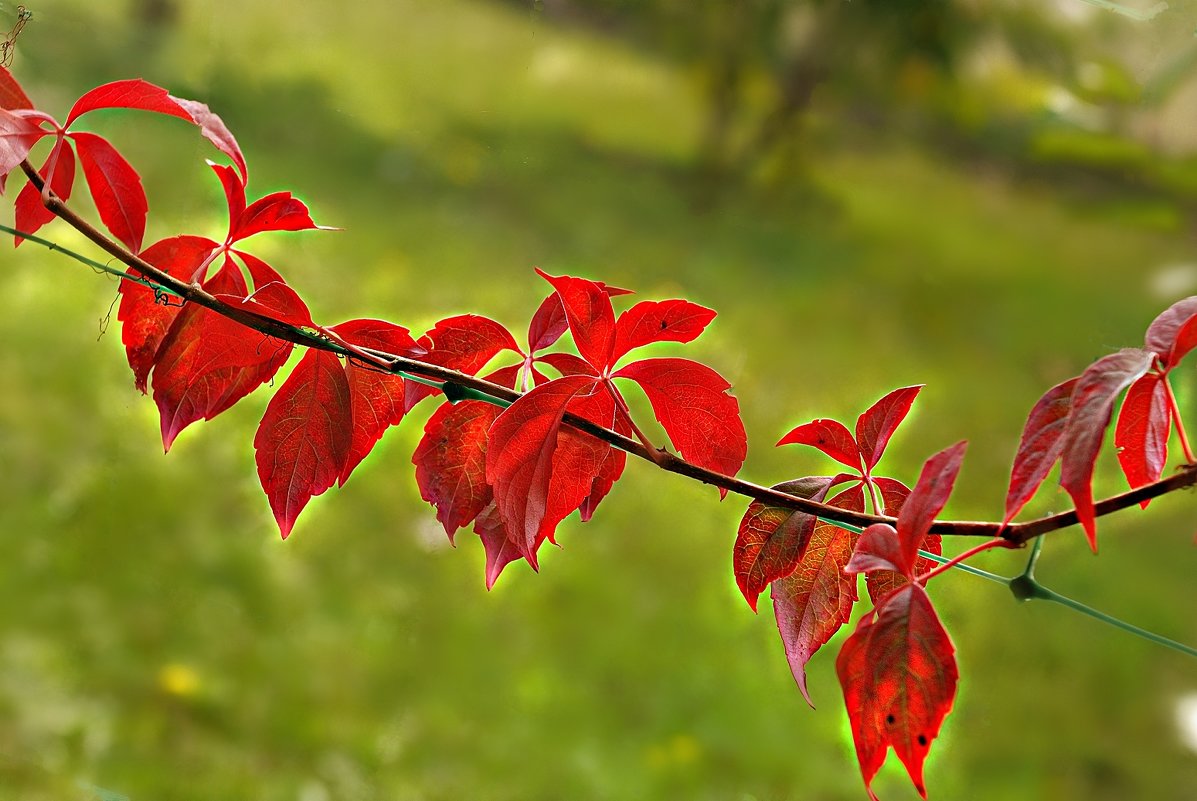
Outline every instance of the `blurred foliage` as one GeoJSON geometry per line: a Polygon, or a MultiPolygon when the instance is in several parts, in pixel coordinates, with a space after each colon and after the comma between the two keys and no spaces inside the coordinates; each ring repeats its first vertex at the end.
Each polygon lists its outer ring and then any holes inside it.
{"type": "MultiPolygon", "coordinates": [[[[1145,87],[1163,72],[1119,68],[1141,50],[1158,50],[1157,65],[1183,64],[1193,27],[1186,2],[1151,23],[1087,12],[1039,23],[1032,2],[953,5],[973,25],[1003,24],[1006,43],[1060,67],[951,73],[960,91],[893,97],[908,125],[864,125],[851,100],[868,107],[884,89],[844,72],[838,102],[811,106],[801,178],[736,182],[705,212],[693,205],[692,158],[708,124],[709,100],[694,64],[641,39],[559,22],[544,5],[432,0],[322,4],[45,1],[20,39],[15,70],[34,98],[56,113],[95,83],[138,75],[213,105],[237,134],[251,162],[251,192],[291,187],[312,204],[317,221],[347,229],[251,243],[299,288],[322,321],[382,315],[416,329],[469,309],[520,327],[547,291],[531,267],[590,275],[657,298],[681,295],[720,310],[710,334],[687,348],[734,382],[751,437],[746,477],[765,484],[830,468],[813,455],[770,446],[784,430],[818,415],[850,419],[891,387],[927,381],[914,418],[885,457],[891,473],[913,477],[924,456],[964,436],[973,441],[950,516],[996,516],[1021,422],[1040,392],[1113,348],[1137,343],[1153,314],[1197,288],[1189,199],[1197,184],[1193,156],[1163,153],[1102,114],[1096,129],[1077,123],[1101,96],[1133,115],[1164,113],[1145,87]],[[1052,101],[1076,95],[1068,60],[1105,66],[1080,107],[1052,101]],[[945,113],[974,143],[938,135],[945,113]],[[1083,154],[1083,168],[1059,167],[1067,154],[1083,154]]],[[[160,456],[154,404],[134,392],[109,310],[115,286],[28,244],[4,258],[0,364],[0,797],[29,801],[273,799],[859,799],[863,795],[834,678],[832,647],[811,663],[812,712],[795,689],[769,611],[752,617],[733,587],[728,556],[743,504],[636,463],[590,524],[567,521],[539,576],[516,565],[489,595],[483,588],[481,548],[465,534],[454,552],[415,490],[409,459],[428,408],[393,431],[345,489],[316,500],[287,543],[280,542],[253,473],[252,435],[267,393],[183,434],[168,458],[160,456]]],[[[1176,733],[1173,707],[1197,685],[1192,661],[1047,606],[1018,605],[999,587],[953,574],[931,589],[960,651],[962,694],[928,767],[934,798],[1191,799],[1197,764],[1176,733]]],[[[1183,494],[1103,524],[1097,560],[1075,530],[1051,535],[1038,575],[1056,589],[1169,636],[1196,643],[1192,498],[1183,494]]],[[[141,168],[151,200],[151,237],[219,229],[222,200],[202,161],[215,152],[178,121],[115,112],[94,120],[141,168]]],[[[755,80],[733,127],[751,131],[772,95],[755,80]]],[[[915,797],[895,762],[875,784],[884,799],[915,797]]],[[[1013,575],[1021,567],[1019,554],[986,554],[980,566],[1013,575]]],[[[1066,497],[1049,488],[1035,511],[1067,508],[1066,497]]],[[[1111,459],[1102,464],[1101,487],[1123,486],[1111,459]]],[[[68,247],[87,247],[57,224],[46,231],[68,247]]],[[[1193,371],[1185,370],[1182,405],[1194,409],[1193,371]]],[[[890,76],[920,87],[917,69],[890,76]]]]}

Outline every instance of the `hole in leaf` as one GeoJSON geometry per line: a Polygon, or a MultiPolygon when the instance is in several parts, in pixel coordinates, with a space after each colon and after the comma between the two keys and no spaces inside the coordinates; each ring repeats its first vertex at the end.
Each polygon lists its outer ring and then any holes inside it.
{"type": "Polygon", "coordinates": [[[917,743],[918,741],[919,746],[925,747],[927,744],[927,737],[923,734],[919,734],[917,738],[917,743]]]}
{"type": "Polygon", "coordinates": [[[893,725],[895,722],[895,717],[893,714],[889,714],[886,718],[887,725],[893,725]]]}

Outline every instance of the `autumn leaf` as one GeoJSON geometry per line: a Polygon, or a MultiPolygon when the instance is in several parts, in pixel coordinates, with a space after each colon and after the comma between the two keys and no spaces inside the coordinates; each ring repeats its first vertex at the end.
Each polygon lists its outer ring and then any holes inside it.
{"type": "MultiPolygon", "coordinates": [[[[824,521],[818,521],[796,566],[790,574],[771,583],[770,588],[776,622],[793,676],[808,704],[814,706],[807,687],[805,667],[810,658],[849,620],[853,604],[857,601],[856,578],[843,571],[852,553],[856,538],[854,533],[824,521]]],[[[829,499],[828,505],[862,513],[865,501],[863,486],[858,483],[829,499]]]]}
{"type": "MultiPolygon", "coordinates": [[[[1115,429],[1115,444],[1120,465],[1131,488],[1138,488],[1159,479],[1167,462],[1167,446],[1172,420],[1167,391],[1167,377],[1158,373],[1147,373],[1133,383],[1126,394],[1115,429]]],[[[1150,499],[1140,502],[1143,508],[1147,507],[1150,499]]]]}
{"type": "Polygon", "coordinates": [[[1121,393],[1150,369],[1156,354],[1143,350],[1127,348],[1098,360],[1080,376],[1072,394],[1071,407],[1062,437],[1061,474],[1060,484],[1073,498],[1078,516],[1092,549],[1096,552],[1096,527],[1091,485],[1096,459],[1112,415],[1113,405],[1121,393]]]}
{"type": "MultiPolygon", "coordinates": [[[[519,354],[519,348],[512,335],[499,323],[486,317],[471,314],[451,317],[440,321],[417,341],[427,352],[420,360],[473,376],[502,351],[509,350],[519,354]]],[[[405,407],[409,411],[422,399],[436,393],[437,389],[408,381],[406,389],[405,407]]]]}
{"type": "Polygon", "coordinates": [[[876,799],[870,785],[891,746],[907,769],[914,786],[924,799],[927,795],[923,777],[923,765],[930,748],[954,702],[958,679],[954,645],[938,618],[923,587],[909,582],[885,598],[879,606],[863,618],[843,646],[835,664],[843,692],[861,772],[870,797],[876,799]]]}
{"type": "Polygon", "coordinates": [[[1197,345],[1197,295],[1178,301],[1155,318],[1148,328],[1145,337],[1145,348],[1158,355],[1165,373],[1175,367],[1183,357],[1197,345]]]}
{"type": "Polygon", "coordinates": [[[284,539],[289,535],[297,517],[312,497],[321,494],[339,480],[353,441],[352,407],[348,382],[339,358],[330,352],[312,349],[307,352],[269,403],[254,440],[258,475],[284,539]]]}
{"type": "Polygon", "coordinates": [[[906,418],[914,401],[924,385],[915,385],[894,390],[881,398],[872,406],[859,416],[856,426],[856,440],[867,471],[871,470],[881,458],[888,443],[897,428],[906,418]]]}
{"type": "Polygon", "coordinates": [[[1010,482],[1006,498],[1003,525],[1008,524],[1034,495],[1062,453],[1064,431],[1072,405],[1072,396],[1079,378],[1073,378],[1051,388],[1036,402],[1027,419],[1014,460],[1010,482]]]}
{"type": "MultiPolygon", "coordinates": [[[[134,373],[135,385],[144,394],[147,390],[147,381],[161,342],[180,311],[180,303],[166,303],[167,296],[157,294],[154,290],[128,279],[122,279],[119,288],[121,295],[117,318],[122,322],[122,339],[130,366],[134,373]]],[[[157,268],[182,281],[188,281],[198,268],[217,245],[213,240],[195,236],[177,236],[153,244],[141,254],[141,258],[157,268]]]]}
{"type": "MultiPolygon", "coordinates": [[[[733,551],[733,572],[741,592],[752,609],[756,611],[759,594],[774,580],[787,576],[796,568],[816,527],[817,519],[814,515],[786,507],[775,506],[754,500],[749,506],[740,523],[733,551]]],[[[821,503],[835,481],[833,477],[820,476],[802,478],[775,485],[774,490],[821,503]]]]}
{"type": "MultiPolygon", "coordinates": [[[[739,402],[728,393],[730,384],[709,367],[687,359],[677,358],[652,358],[634,362],[619,369],[613,377],[633,380],[644,390],[658,420],[681,455],[691,463],[733,477],[742,466],[747,453],[747,438],[739,412],[739,402]]],[[[720,488],[721,497],[726,495],[726,490],[720,488]]]]}
{"type": "Polygon", "coordinates": [[[621,314],[616,322],[615,339],[611,360],[612,364],[632,350],[652,343],[669,341],[683,343],[691,342],[699,336],[716,316],[715,311],[684,300],[674,299],[663,301],[642,301],[621,314]]]}
{"type": "Polygon", "coordinates": [[[74,131],[70,136],[78,149],[84,175],[101,220],[114,237],[135,253],[140,251],[146,227],[148,204],[139,175],[108,141],[98,135],[74,131]]]}
{"type": "Polygon", "coordinates": [[[851,432],[842,424],[832,419],[820,418],[796,427],[786,434],[776,445],[780,446],[790,444],[802,444],[814,447],[833,459],[859,472],[862,468],[862,457],[856,441],[851,432]]]}
{"type": "MultiPolygon", "coordinates": [[[[44,177],[48,178],[49,185],[54,194],[64,201],[68,200],[73,188],[75,176],[75,153],[65,139],[58,139],[39,172],[44,177]]],[[[14,214],[15,228],[29,234],[35,233],[42,227],[54,219],[56,215],[46,207],[42,200],[42,193],[33,182],[29,182],[23,187],[14,204],[14,214]]],[[[24,240],[20,235],[15,237],[14,245],[18,245],[24,240]]]]}
{"type": "Polygon", "coordinates": [[[600,447],[586,453],[569,455],[569,471],[556,469],[556,459],[563,416],[572,400],[596,389],[597,381],[590,376],[567,376],[532,389],[500,414],[491,427],[487,446],[486,479],[493,489],[499,514],[522,555],[536,568],[536,550],[565,516],[582,504],[590,491],[593,478],[601,470],[605,454],[600,447]]]}

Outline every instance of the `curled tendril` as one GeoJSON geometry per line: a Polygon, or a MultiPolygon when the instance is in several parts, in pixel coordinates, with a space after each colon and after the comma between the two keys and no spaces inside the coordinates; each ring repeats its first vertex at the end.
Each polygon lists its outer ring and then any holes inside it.
{"type": "Polygon", "coordinates": [[[23,5],[18,5],[17,10],[17,17],[13,28],[4,35],[3,41],[0,41],[0,66],[6,67],[12,62],[15,51],[16,42],[28,22],[32,17],[32,12],[23,5]]]}

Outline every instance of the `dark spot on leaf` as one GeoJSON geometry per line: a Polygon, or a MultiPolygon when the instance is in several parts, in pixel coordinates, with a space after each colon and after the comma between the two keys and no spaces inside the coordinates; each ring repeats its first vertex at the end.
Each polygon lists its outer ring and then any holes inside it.
{"type": "Polygon", "coordinates": [[[668,324],[665,320],[661,320],[660,325],[660,330],[665,330],[668,326],[668,324]]]}
{"type": "Polygon", "coordinates": [[[886,721],[887,725],[893,725],[895,722],[895,716],[892,714],[886,716],[886,721]]]}
{"type": "Polygon", "coordinates": [[[925,747],[927,744],[927,737],[923,734],[919,734],[917,738],[917,743],[918,741],[919,746],[925,747]]]}

